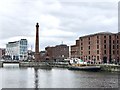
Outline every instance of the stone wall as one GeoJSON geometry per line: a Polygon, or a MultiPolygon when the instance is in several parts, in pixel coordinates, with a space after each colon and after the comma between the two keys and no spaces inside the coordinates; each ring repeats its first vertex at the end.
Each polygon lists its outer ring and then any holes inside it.
{"type": "Polygon", "coordinates": [[[106,71],[120,71],[120,65],[99,65],[101,66],[101,70],[106,71]]]}
{"type": "Polygon", "coordinates": [[[3,67],[3,62],[0,62],[0,67],[3,67]]]}

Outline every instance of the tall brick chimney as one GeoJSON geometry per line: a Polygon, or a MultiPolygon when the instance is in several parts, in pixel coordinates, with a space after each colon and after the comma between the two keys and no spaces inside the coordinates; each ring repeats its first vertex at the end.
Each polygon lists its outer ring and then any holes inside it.
{"type": "Polygon", "coordinates": [[[35,49],[35,61],[40,61],[40,57],[39,48],[39,24],[37,22],[36,27],[36,36],[35,49]]]}

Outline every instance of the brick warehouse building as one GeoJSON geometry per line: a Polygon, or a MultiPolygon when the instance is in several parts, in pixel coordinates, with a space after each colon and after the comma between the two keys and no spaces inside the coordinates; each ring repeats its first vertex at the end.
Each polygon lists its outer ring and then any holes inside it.
{"type": "Polygon", "coordinates": [[[57,45],[53,47],[47,47],[45,48],[46,52],[46,59],[53,60],[63,60],[69,57],[69,46],[68,46],[64,44],[60,44],[62,45],[57,45]]]}
{"type": "Polygon", "coordinates": [[[71,57],[74,58],[76,57],[81,59],[85,61],[91,60],[94,64],[95,62],[98,63],[119,63],[120,61],[120,32],[118,33],[100,32],[102,33],[98,33],[84,36],[78,38],[80,39],[76,40],[76,44],[71,46],[71,57]]]}

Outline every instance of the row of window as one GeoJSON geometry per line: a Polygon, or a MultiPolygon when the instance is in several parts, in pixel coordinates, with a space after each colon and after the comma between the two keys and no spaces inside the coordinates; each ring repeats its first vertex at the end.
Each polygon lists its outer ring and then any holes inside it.
{"type": "MultiPolygon", "coordinates": [[[[119,36],[116,36],[117,39],[119,39],[119,36]]],[[[92,38],[88,37],[88,41],[89,40],[92,38]]],[[[99,36],[97,36],[97,39],[99,39],[99,36]]],[[[111,39],[111,36],[109,36],[109,39],[111,39]]],[[[83,41],[82,37],[80,40],[83,41]]],[[[106,36],[103,37],[106,39],[106,36]]]]}
{"type": "MultiPolygon", "coordinates": [[[[119,44],[119,40],[118,39],[116,43],[119,44]]],[[[115,44],[115,41],[113,39],[113,44],[115,44]]],[[[99,43],[99,40],[97,40],[97,43],[99,43]]],[[[104,43],[106,43],[106,40],[104,40],[104,43]]],[[[87,43],[90,44],[90,41],[87,43]]],[[[80,44],[83,45],[83,43],[80,44]]],[[[111,44],[111,39],[110,42],[111,44]]]]}
{"type": "MultiPolygon", "coordinates": [[[[90,61],[91,58],[95,60],[96,60],[96,56],[91,56],[93,57],[89,56],[85,56],[87,57],[84,57],[85,59],[89,59],[90,61]]],[[[99,56],[97,56],[97,60],[99,60],[99,56]]],[[[83,59],[83,58],[82,56],[81,59],[83,59]]]]}
{"type": "MultiPolygon", "coordinates": [[[[108,51],[104,50],[104,54],[107,54],[107,52],[108,51]]],[[[115,51],[112,51],[113,56],[115,53],[115,51]]],[[[116,54],[120,54],[119,53],[118,49],[116,54]]],[[[111,55],[111,52],[110,53],[111,55]]]]}
{"type": "MultiPolygon", "coordinates": [[[[119,44],[119,40],[118,39],[116,43],[119,44]]],[[[113,44],[115,44],[115,40],[113,40],[113,44]]],[[[104,40],[104,43],[106,43],[106,40],[104,40]]],[[[111,43],[111,40],[108,41],[111,43]]]]}
{"type": "MultiPolygon", "coordinates": [[[[104,54],[107,54],[107,52],[108,51],[104,50],[104,54]]],[[[99,51],[100,50],[97,50],[97,54],[100,54],[99,51]]],[[[119,53],[118,49],[116,54],[120,54],[119,53]]],[[[115,54],[115,52],[114,50],[112,54],[115,54]]],[[[84,52],[81,52],[81,56],[83,53],[84,52]]],[[[91,54],[89,50],[88,52],[90,54],[91,54]]]]}
{"type": "Polygon", "coordinates": [[[20,54],[26,54],[26,52],[20,52],[20,54]]]}
{"type": "Polygon", "coordinates": [[[27,46],[20,46],[20,49],[27,49],[27,46]]]}
{"type": "MultiPolygon", "coordinates": [[[[106,47],[108,46],[104,45],[104,49],[108,48],[106,47]]],[[[118,44],[116,48],[119,49],[119,45],[118,44]]],[[[99,49],[99,45],[97,45],[97,49],[99,49]]],[[[115,49],[115,45],[113,45],[113,49],[115,49]]],[[[88,49],[90,49],[90,46],[88,46],[88,49]]],[[[81,47],[81,50],[83,50],[83,47],[81,47]]]]}
{"type": "Polygon", "coordinates": [[[24,41],[20,41],[20,45],[27,45],[27,41],[26,40],[24,41]]]}
{"type": "MultiPolygon", "coordinates": [[[[116,48],[119,49],[119,45],[117,45],[116,48]]],[[[106,49],[106,45],[104,45],[104,49],[106,49]]],[[[113,45],[113,49],[115,49],[115,45],[113,45]]]]}

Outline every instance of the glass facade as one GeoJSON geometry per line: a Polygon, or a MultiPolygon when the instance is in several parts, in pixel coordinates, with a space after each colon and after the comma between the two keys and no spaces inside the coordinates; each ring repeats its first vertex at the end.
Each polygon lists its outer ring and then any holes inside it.
{"type": "Polygon", "coordinates": [[[27,42],[28,44],[27,39],[21,39],[21,40],[13,42],[8,42],[10,43],[6,44],[6,55],[12,56],[10,57],[14,60],[24,60],[25,58],[26,56],[27,58],[27,46],[28,46],[27,42]]]}

